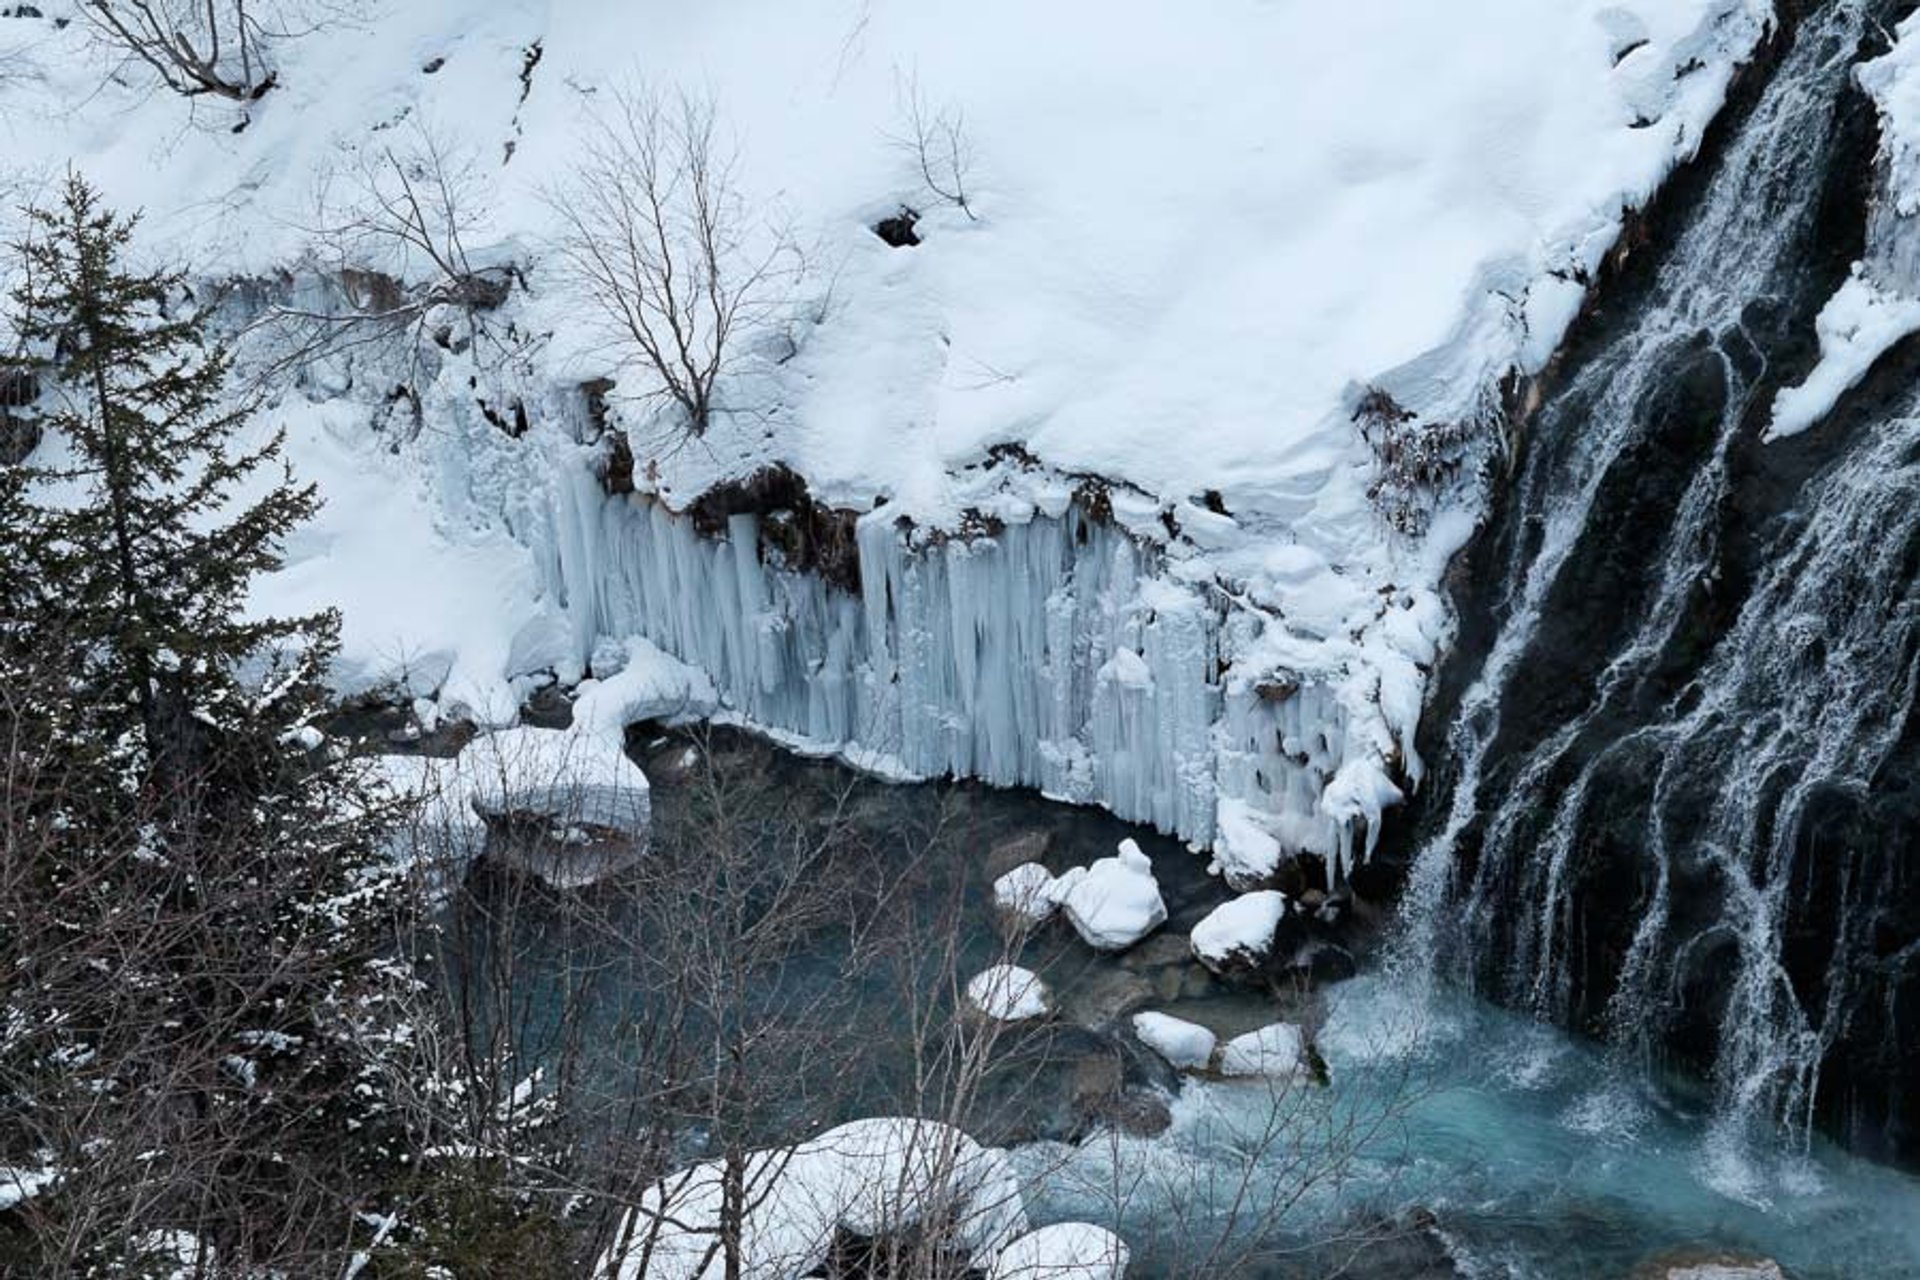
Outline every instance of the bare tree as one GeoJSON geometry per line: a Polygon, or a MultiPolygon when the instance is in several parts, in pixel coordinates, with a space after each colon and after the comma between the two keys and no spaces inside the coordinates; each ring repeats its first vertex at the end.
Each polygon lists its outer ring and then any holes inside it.
{"type": "Polygon", "coordinates": [[[897,90],[903,132],[892,140],[911,157],[926,193],[961,210],[971,220],[977,221],[969,189],[974,156],[961,109],[951,105],[935,107],[926,96],[916,76],[902,80],[897,90]]]}
{"type": "Polygon", "coordinates": [[[653,385],[649,393],[677,407],[684,431],[698,437],[720,409],[716,389],[751,331],[773,320],[786,304],[801,267],[797,245],[786,227],[756,228],[735,178],[735,158],[717,137],[716,110],[711,100],[684,92],[670,97],[647,91],[620,91],[590,129],[573,182],[550,201],[565,230],[557,249],[567,273],[599,315],[624,362],[638,366],[653,385]]]}
{"type": "Polygon", "coordinates": [[[278,74],[271,55],[272,44],[300,33],[300,24],[268,0],[147,0],[89,0],[83,9],[93,26],[112,47],[149,67],[167,88],[186,97],[211,95],[241,103],[257,100],[276,85],[278,74]]]}

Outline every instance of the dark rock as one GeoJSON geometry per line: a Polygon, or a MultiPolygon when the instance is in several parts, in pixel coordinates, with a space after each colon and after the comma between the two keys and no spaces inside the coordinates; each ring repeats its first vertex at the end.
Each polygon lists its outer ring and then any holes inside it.
{"type": "Polygon", "coordinates": [[[998,879],[1017,866],[1027,863],[1043,863],[1051,843],[1050,834],[1043,830],[1031,830],[997,843],[990,850],[985,861],[985,875],[990,880],[998,879]]]}
{"type": "Polygon", "coordinates": [[[896,214],[880,221],[872,228],[875,234],[890,246],[898,248],[917,246],[922,242],[915,228],[920,216],[917,211],[903,205],[896,214]]]}

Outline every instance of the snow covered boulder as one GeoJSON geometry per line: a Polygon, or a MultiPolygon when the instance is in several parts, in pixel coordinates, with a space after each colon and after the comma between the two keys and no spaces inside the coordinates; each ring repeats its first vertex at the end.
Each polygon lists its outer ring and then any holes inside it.
{"type": "Polygon", "coordinates": [[[1149,1011],[1134,1015],[1133,1024],[1136,1035],[1142,1043],[1156,1052],[1175,1068],[1186,1070],[1204,1070],[1210,1066],[1218,1040],[1211,1030],[1197,1024],[1162,1013],[1149,1011]]]}
{"type": "Polygon", "coordinates": [[[1288,1023],[1274,1023],[1234,1038],[1225,1045],[1220,1057],[1219,1070],[1226,1076],[1280,1078],[1306,1075],[1310,1071],[1304,1035],[1299,1027],[1288,1023]]]}
{"type": "Polygon", "coordinates": [[[460,754],[460,768],[472,778],[472,805],[479,813],[492,819],[531,814],[559,823],[585,825],[633,836],[644,836],[650,819],[650,788],[644,773],[624,755],[617,741],[601,734],[520,727],[498,731],[478,738],[460,754]]]}
{"type": "Polygon", "coordinates": [[[1070,1222],[1043,1227],[1015,1240],[998,1257],[989,1280],[1123,1280],[1131,1254],[1126,1243],[1112,1232],[1089,1223],[1070,1222]]]}
{"type": "Polygon", "coordinates": [[[618,740],[593,733],[517,727],[475,738],[455,760],[418,760],[387,756],[386,771],[403,791],[420,797],[417,843],[424,856],[449,856],[454,865],[474,859],[483,851],[560,889],[576,889],[607,877],[645,853],[653,807],[645,773],[623,754],[618,740]],[[487,823],[508,829],[494,840],[487,823]]]}
{"type": "Polygon", "coordinates": [[[966,986],[966,1000],[972,1008],[986,1017],[1001,1022],[1027,1021],[1045,1016],[1051,1009],[1050,993],[1038,975],[1027,969],[1011,965],[994,965],[973,977],[966,986]]]}
{"type": "Polygon", "coordinates": [[[1077,932],[1089,945],[1104,951],[1120,951],[1135,944],[1166,920],[1168,914],[1148,859],[1132,839],[1122,840],[1116,856],[1097,860],[1089,867],[1072,869],[1054,882],[1053,895],[1077,932]]]}
{"type": "MultiPolygon", "coordinates": [[[[746,1160],[745,1180],[753,1192],[740,1232],[745,1275],[766,1280],[793,1280],[811,1273],[826,1260],[837,1233],[872,1239],[910,1230],[924,1221],[940,1221],[954,1236],[971,1269],[983,1272],[1029,1227],[1018,1181],[1003,1152],[982,1147],[956,1128],[931,1121],[882,1117],[843,1124],[793,1148],[756,1153],[746,1160]]],[[[651,1186],[640,1195],[617,1237],[622,1242],[601,1255],[592,1274],[614,1280],[721,1280],[727,1263],[712,1246],[724,1216],[723,1165],[716,1161],[697,1165],[651,1186]]]]}
{"type": "Polygon", "coordinates": [[[996,907],[1014,922],[1031,926],[1044,922],[1054,914],[1058,905],[1052,895],[1054,876],[1038,862],[1026,862],[1014,867],[993,881],[993,890],[996,907]]]}
{"type": "Polygon", "coordinates": [[[1194,927],[1191,936],[1192,953],[1209,970],[1217,975],[1243,973],[1259,969],[1272,953],[1277,931],[1288,910],[1288,899],[1278,890],[1262,890],[1241,895],[1217,907],[1194,927]]]}

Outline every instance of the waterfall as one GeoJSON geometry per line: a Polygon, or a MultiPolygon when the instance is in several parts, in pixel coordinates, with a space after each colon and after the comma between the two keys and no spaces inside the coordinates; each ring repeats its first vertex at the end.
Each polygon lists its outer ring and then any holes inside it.
{"type": "MultiPolygon", "coordinates": [[[[1810,318],[1845,263],[1832,261],[1835,187],[1864,166],[1850,72],[1875,24],[1868,5],[1841,0],[1803,18],[1781,59],[1691,196],[1681,227],[1616,317],[1599,319],[1533,424],[1523,461],[1475,558],[1463,608],[1469,635],[1447,673],[1457,697],[1436,782],[1418,829],[1396,946],[1401,980],[1418,986],[1438,970],[1536,1015],[1606,1036],[1623,1064],[1656,1065],[1672,1052],[1710,1074],[1718,1125],[1731,1149],[1781,1123],[1804,1135],[1824,1094],[1822,1076],[1839,1057],[1868,1055],[1916,995],[1884,970],[1889,939],[1875,900],[1899,888],[1902,860],[1856,821],[1903,759],[1920,658],[1920,422],[1912,395],[1817,447],[1786,455],[1756,442],[1773,391],[1803,363],[1810,318]]],[[[1906,1107],[1891,1069],[1876,1120],[1906,1107]]],[[[1854,1061],[1851,1105],[1861,1105],[1873,1072],[1854,1061]]]]}

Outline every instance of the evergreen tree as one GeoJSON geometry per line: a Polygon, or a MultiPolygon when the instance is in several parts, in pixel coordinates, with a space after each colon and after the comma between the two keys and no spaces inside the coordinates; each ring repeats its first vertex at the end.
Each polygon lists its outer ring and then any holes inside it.
{"type": "Polygon", "coordinates": [[[0,537],[17,535],[14,571],[0,571],[8,633],[30,639],[10,660],[15,685],[0,704],[10,816],[0,897],[0,1010],[12,1023],[0,1042],[0,1164],[39,1161],[64,1172],[58,1192],[34,1201],[36,1267],[130,1266],[148,1229],[187,1229],[226,1266],[260,1263],[304,1271],[343,1236],[405,1153],[403,1117],[389,1100],[415,979],[392,955],[398,886],[382,850],[384,815],[359,763],[327,746],[312,726],[328,706],[322,676],[337,644],[335,616],[256,620],[243,611],[252,579],[277,564],[280,541],[318,506],[314,489],[295,485],[280,464],[281,436],[247,447],[248,416],[228,387],[231,360],[177,272],[136,272],[125,264],[136,220],[114,216],[76,175],[54,209],[32,212],[15,320],[26,348],[43,354],[58,407],[44,422],[72,453],[58,469],[0,477],[0,537]],[[239,501],[243,485],[281,470],[262,495],[239,501]]]}

